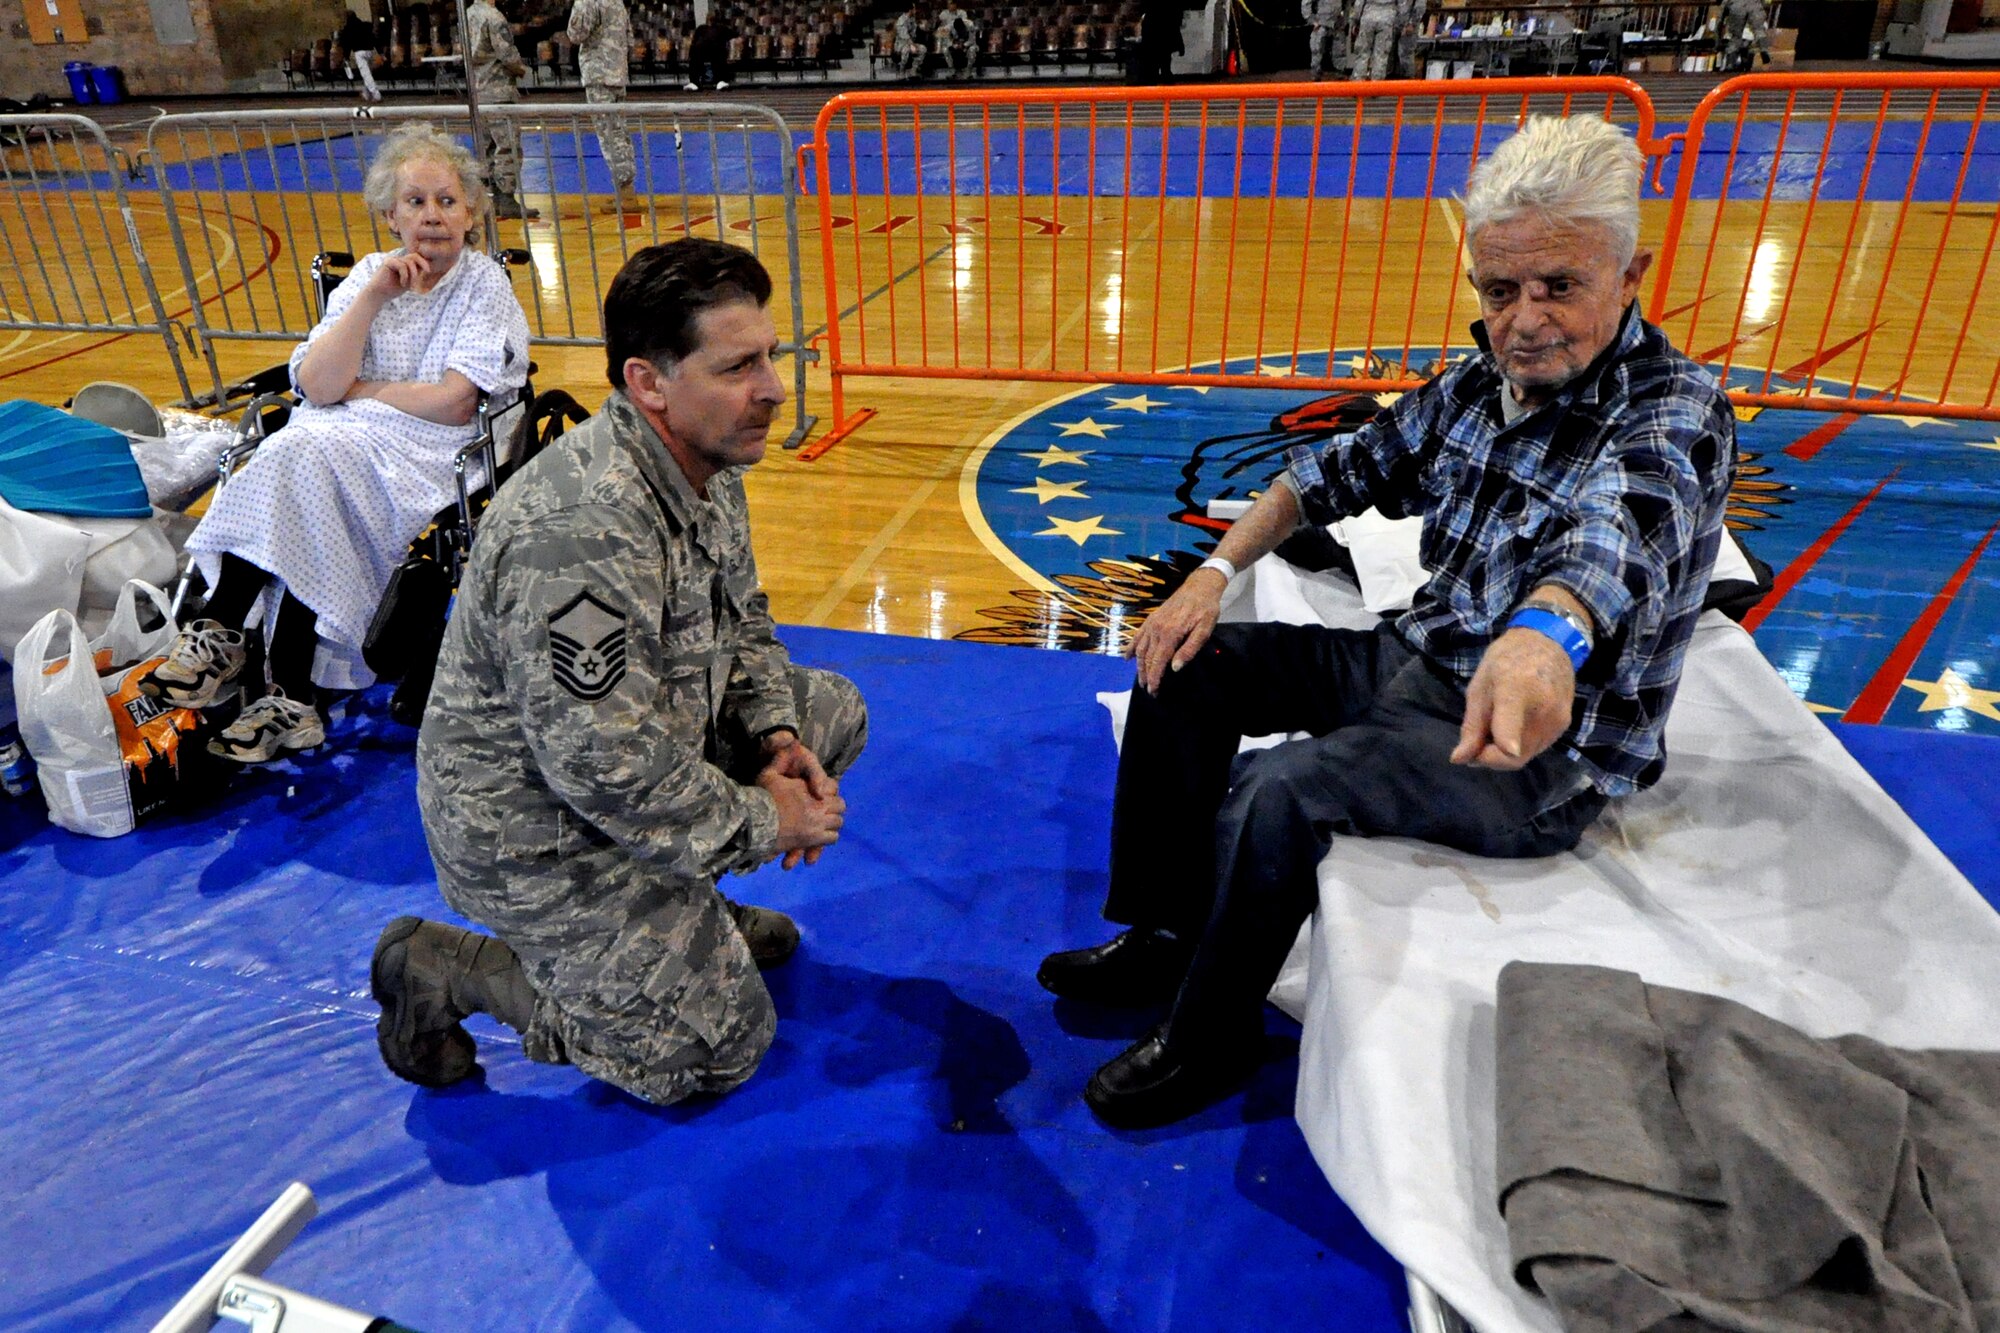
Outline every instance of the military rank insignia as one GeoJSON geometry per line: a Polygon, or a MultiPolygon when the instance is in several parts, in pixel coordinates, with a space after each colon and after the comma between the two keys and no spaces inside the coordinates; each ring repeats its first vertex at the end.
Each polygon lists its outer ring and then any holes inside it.
{"type": "Polygon", "coordinates": [[[551,668],[555,681],[581,701],[594,703],[606,697],[624,678],[626,667],[626,617],[585,590],[549,618],[548,633],[551,668]]]}

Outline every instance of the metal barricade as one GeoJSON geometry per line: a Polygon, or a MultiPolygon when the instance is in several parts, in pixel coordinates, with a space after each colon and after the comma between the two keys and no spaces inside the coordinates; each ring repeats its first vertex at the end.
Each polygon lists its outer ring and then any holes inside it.
{"type": "Polygon", "coordinates": [[[117,337],[150,332],[162,339],[183,395],[190,392],[170,316],[149,263],[127,187],[130,166],[91,119],[69,114],[0,115],[0,302],[0,329],[73,335],[105,334],[117,337]]]}
{"type": "MultiPolygon", "coordinates": [[[[540,216],[498,222],[488,237],[530,257],[515,276],[534,342],[541,345],[602,346],[601,305],[611,278],[633,249],[687,235],[702,235],[750,247],[774,274],[773,319],[789,336],[779,350],[794,355],[794,424],[785,445],[795,448],[815,422],[805,409],[806,346],[791,133],[780,116],[767,108],[734,103],[629,102],[615,105],[484,104],[482,140],[510,134],[519,144],[521,201],[540,216]],[[638,207],[632,212],[603,211],[615,195],[599,135],[622,133],[633,141],[638,207]]],[[[195,309],[194,329],[218,396],[230,378],[217,360],[217,345],[233,340],[298,341],[313,325],[310,260],[326,250],[362,254],[396,245],[361,197],[366,174],[384,138],[400,124],[423,120],[471,145],[470,119],[463,106],[426,106],[356,113],[342,109],[168,115],[151,124],[147,150],[166,200],[186,282],[204,296],[195,309]]]]}
{"type": "Polygon", "coordinates": [[[1465,344],[1460,224],[1452,199],[1480,155],[1532,113],[1601,115],[1630,128],[1645,151],[1657,154],[1652,106],[1638,85],[1615,77],[1408,82],[1126,89],[892,91],[841,94],[820,112],[811,141],[826,295],[835,438],[863,418],[847,414],[843,378],[854,375],[1200,386],[1265,384],[1365,391],[1407,389],[1465,344]]]}
{"type": "Polygon", "coordinates": [[[1993,261],[2000,224],[2000,136],[1984,124],[1989,111],[2000,111],[2000,71],[1751,75],[1728,80],[1701,100],[1685,134],[1650,313],[1681,348],[1717,366],[1739,404],[2000,420],[2000,278],[1993,261]]]}

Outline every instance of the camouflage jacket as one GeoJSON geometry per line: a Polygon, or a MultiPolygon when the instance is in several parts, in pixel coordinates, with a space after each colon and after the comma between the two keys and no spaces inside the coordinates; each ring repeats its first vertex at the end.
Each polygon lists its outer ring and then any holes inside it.
{"type": "Polygon", "coordinates": [[[477,0],[465,11],[469,37],[465,45],[468,74],[482,99],[497,101],[516,100],[516,79],[526,72],[527,66],[519,53],[511,27],[495,6],[486,0],[477,0]]]}
{"type": "Polygon", "coordinates": [[[727,711],[754,736],[775,726],[799,727],[786,652],[778,641],[754,563],[741,471],[726,471],[709,480],[707,501],[697,497],[660,439],[623,394],[613,392],[598,415],[568,434],[509,482],[484,519],[451,618],[418,746],[419,802],[442,880],[525,878],[560,862],[593,861],[606,873],[634,860],[671,879],[710,883],[725,870],[753,868],[776,850],[777,806],[760,787],[738,785],[711,762],[713,728],[727,711]]]}
{"type": "Polygon", "coordinates": [[[582,82],[587,85],[624,87],[628,80],[628,63],[631,32],[629,15],[623,0],[574,0],[566,30],[567,37],[578,47],[578,60],[582,82]]]}

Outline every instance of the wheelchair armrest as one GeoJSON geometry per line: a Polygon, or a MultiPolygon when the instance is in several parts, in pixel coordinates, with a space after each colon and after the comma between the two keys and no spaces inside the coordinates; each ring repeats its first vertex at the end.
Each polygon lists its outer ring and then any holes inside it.
{"type": "Polygon", "coordinates": [[[252,399],[242,412],[234,439],[223,451],[217,461],[218,487],[227,483],[244,460],[262,444],[268,435],[265,425],[265,413],[272,408],[283,408],[288,414],[293,402],[287,394],[263,393],[252,399]]]}
{"type": "Polygon", "coordinates": [[[221,401],[227,403],[246,397],[252,398],[286,393],[291,387],[289,363],[282,363],[261,370],[250,376],[229,386],[224,390],[221,401]]]}

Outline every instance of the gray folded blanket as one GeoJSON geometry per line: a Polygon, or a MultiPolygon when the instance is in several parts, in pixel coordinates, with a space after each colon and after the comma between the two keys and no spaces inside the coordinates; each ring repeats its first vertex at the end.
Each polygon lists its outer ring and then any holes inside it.
{"type": "Polygon", "coordinates": [[[1498,1185],[1518,1281],[1549,1298],[1567,1329],[1583,1333],[1687,1333],[1708,1329],[1763,1333],[2000,1333],[2000,1052],[1903,1051],[1857,1035],[1815,1040],[1728,999],[1644,984],[1636,974],[1607,968],[1515,963],[1502,970],[1498,985],[1498,1185]]]}

